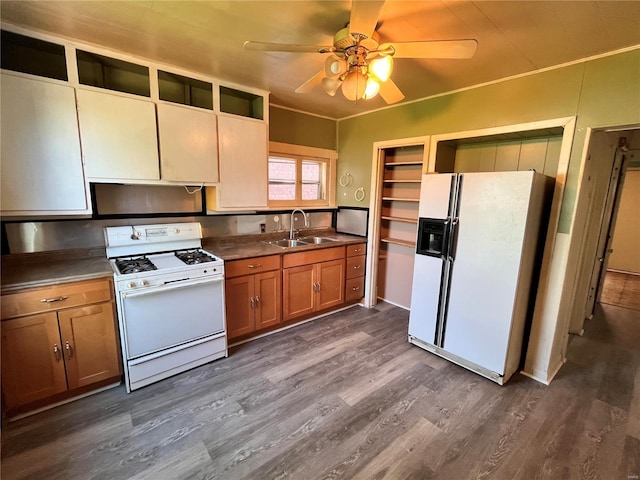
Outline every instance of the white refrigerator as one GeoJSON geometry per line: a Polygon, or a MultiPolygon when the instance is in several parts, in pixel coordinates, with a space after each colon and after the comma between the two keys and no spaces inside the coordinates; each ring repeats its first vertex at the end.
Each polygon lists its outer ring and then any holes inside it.
{"type": "Polygon", "coordinates": [[[546,208],[545,198],[551,190],[553,179],[531,171],[517,172],[491,172],[456,174],[426,174],[422,179],[409,327],[409,341],[414,344],[484,376],[502,385],[519,367],[525,326],[535,295],[531,293],[533,276],[540,259],[538,250],[547,222],[542,218],[546,208]]]}

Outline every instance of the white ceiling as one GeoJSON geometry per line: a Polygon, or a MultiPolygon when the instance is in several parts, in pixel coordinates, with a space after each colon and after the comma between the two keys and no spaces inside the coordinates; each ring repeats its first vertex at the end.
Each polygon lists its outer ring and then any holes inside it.
{"type": "MultiPolygon", "coordinates": [[[[378,97],[366,102],[349,102],[339,93],[330,98],[321,88],[309,94],[297,94],[293,91],[322,68],[324,56],[317,53],[274,53],[243,51],[244,40],[321,45],[331,45],[333,34],[348,22],[351,1],[77,1],[2,1],[0,5],[2,21],[113,49],[253,87],[269,90],[271,103],[337,119],[384,107],[384,101],[378,97]]],[[[449,40],[474,38],[479,42],[476,56],[469,60],[397,59],[392,77],[408,101],[536,70],[640,44],[640,1],[405,1],[387,0],[382,10],[378,31],[383,41],[449,40]]]]}

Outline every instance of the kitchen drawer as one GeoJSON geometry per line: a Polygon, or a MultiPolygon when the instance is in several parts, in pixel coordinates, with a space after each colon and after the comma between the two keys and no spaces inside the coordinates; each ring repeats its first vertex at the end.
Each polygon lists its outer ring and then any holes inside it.
{"type": "Polygon", "coordinates": [[[225,262],[225,278],[231,278],[251,274],[280,269],[281,263],[281,255],[272,255],[270,256],[265,256],[225,262]]]}
{"type": "Polygon", "coordinates": [[[345,301],[347,302],[361,299],[364,295],[364,277],[358,277],[347,280],[345,284],[345,301]]]}
{"type": "Polygon", "coordinates": [[[361,244],[357,244],[347,245],[346,250],[346,256],[349,257],[364,255],[366,252],[366,243],[359,243],[361,244]]]}
{"type": "Polygon", "coordinates": [[[344,245],[339,247],[334,247],[314,250],[310,250],[296,253],[285,254],[283,260],[283,268],[287,268],[335,260],[343,259],[345,256],[345,249],[344,245]]]}
{"type": "Polygon", "coordinates": [[[346,263],[346,279],[350,279],[362,276],[364,275],[365,266],[365,262],[366,256],[362,255],[361,256],[351,257],[347,258],[346,263]]]}
{"type": "Polygon", "coordinates": [[[42,312],[55,311],[71,307],[95,303],[111,301],[113,297],[113,287],[110,279],[95,280],[67,283],[47,287],[30,289],[17,293],[3,295],[1,301],[1,319],[19,317],[42,312]]]}

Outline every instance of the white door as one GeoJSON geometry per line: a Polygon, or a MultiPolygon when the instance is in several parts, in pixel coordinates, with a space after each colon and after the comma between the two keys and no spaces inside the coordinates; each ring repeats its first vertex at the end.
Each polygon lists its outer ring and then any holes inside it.
{"type": "Polygon", "coordinates": [[[100,182],[132,180],[159,180],[159,166],[155,106],[151,101],[121,96],[116,94],[77,89],[79,123],[87,178],[100,182]]]}
{"type": "Polygon", "coordinates": [[[500,374],[504,374],[521,263],[526,224],[534,172],[498,172],[494,173],[475,173],[462,175],[457,242],[454,252],[448,312],[445,328],[444,349],[462,358],[500,374]]]}
{"type": "MultiPolygon", "coordinates": [[[[409,325],[409,334],[427,343],[434,344],[435,338],[442,271],[444,264],[442,259],[425,255],[415,254],[409,325]]],[[[422,176],[419,210],[419,217],[426,218],[446,219],[448,214],[451,185],[453,174],[434,174],[422,176]]]]}
{"type": "Polygon", "coordinates": [[[0,129],[2,133],[1,150],[1,203],[3,213],[20,214],[90,214],[90,204],[87,199],[87,190],[82,165],[74,89],[69,86],[5,74],[1,75],[1,99],[0,129]]]}
{"type": "Polygon", "coordinates": [[[161,167],[161,176],[163,180],[186,182],[191,182],[195,184],[218,182],[218,152],[216,115],[212,112],[190,107],[159,103],[157,107],[158,119],[158,131],[161,167]]]}
{"type": "Polygon", "coordinates": [[[623,166],[625,154],[621,149],[616,149],[611,175],[604,208],[595,257],[591,273],[589,289],[584,315],[584,318],[591,318],[593,314],[596,303],[601,293],[608,261],[611,252],[610,248],[613,230],[615,215],[615,210],[620,196],[624,173],[623,166]]]}

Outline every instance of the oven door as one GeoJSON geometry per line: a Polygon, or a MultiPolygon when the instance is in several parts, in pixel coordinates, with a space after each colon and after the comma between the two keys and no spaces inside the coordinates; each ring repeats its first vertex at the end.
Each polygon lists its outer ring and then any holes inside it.
{"type": "Polygon", "coordinates": [[[122,321],[124,329],[124,342],[128,360],[189,342],[196,339],[224,332],[224,304],[223,277],[184,281],[130,292],[121,292],[120,297],[122,308],[122,321]]]}

